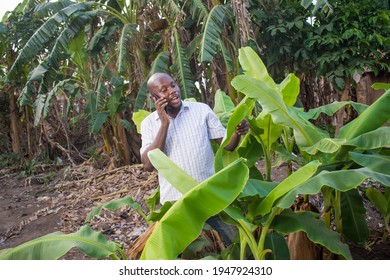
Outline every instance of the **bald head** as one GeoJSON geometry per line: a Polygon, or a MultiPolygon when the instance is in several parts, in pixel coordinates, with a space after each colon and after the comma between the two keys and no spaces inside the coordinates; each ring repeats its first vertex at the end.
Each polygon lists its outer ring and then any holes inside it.
{"type": "Polygon", "coordinates": [[[158,72],[156,73],[155,73],[148,79],[147,84],[147,88],[149,92],[154,93],[155,93],[155,88],[159,86],[163,80],[167,79],[169,80],[173,80],[173,79],[170,75],[165,73],[158,72]]]}

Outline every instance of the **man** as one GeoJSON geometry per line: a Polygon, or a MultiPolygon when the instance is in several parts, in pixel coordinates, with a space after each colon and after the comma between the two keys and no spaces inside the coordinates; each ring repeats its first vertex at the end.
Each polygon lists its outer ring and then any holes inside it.
{"type": "MultiPolygon", "coordinates": [[[[154,169],[147,155],[148,151],[158,148],[162,151],[174,162],[197,181],[201,182],[208,178],[214,174],[214,155],[210,140],[214,140],[220,145],[224,136],[225,136],[226,130],[209,106],[203,103],[182,101],[180,89],[174,80],[170,75],[163,73],[155,73],[148,80],[147,87],[155,104],[156,111],[149,115],[141,124],[142,145],[141,150],[141,159],[145,169],[150,172],[154,169]]],[[[175,201],[179,199],[182,194],[169,184],[164,177],[159,175],[160,193],[160,203],[162,204],[167,201],[175,201]]],[[[249,125],[247,120],[243,120],[237,127],[232,137],[230,142],[224,149],[231,151],[235,149],[239,143],[241,135],[245,135],[249,129],[249,125]]]]}

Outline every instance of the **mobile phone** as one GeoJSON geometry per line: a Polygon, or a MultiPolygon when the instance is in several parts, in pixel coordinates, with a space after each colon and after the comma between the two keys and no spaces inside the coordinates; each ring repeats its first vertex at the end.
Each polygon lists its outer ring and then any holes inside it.
{"type": "Polygon", "coordinates": [[[154,98],[158,100],[159,99],[161,98],[156,94],[154,93],[150,93],[154,98]]]}

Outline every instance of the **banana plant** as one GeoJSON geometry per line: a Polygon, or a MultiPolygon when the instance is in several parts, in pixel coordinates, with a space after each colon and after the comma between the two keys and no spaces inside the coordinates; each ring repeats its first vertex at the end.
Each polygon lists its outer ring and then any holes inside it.
{"type": "MultiPolygon", "coordinates": [[[[310,180],[331,180],[332,176],[339,179],[340,174],[352,174],[359,179],[347,188],[339,189],[335,184],[330,186],[325,183],[316,188],[316,192],[293,192],[297,195],[315,194],[322,191],[326,205],[325,219],[326,225],[330,227],[331,210],[333,212],[338,232],[354,241],[362,242],[368,238],[369,233],[365,218],[365,213],[361,198],[355,189],[365,178],[373,178],[384,181],[382,177],[365,169],[358,168],[351,157],[351,150],[361,153],[374,152],[387,153],[389,144],[388,127],[382,126],[390,119],[390,111],[386,109],[389,103],[390,91],[386,91],[384,95],[369,107],[351,102],[337,103],[331,104],[305,112],[293,106],[293,99],[289,99],[274,82],[267,72],[260,58],[250,47],[239,49],[239,58],[244,73],[234,78],[232,82],[233,86],[248,97],[256,99],[260,104],[263,110],[261,114],[268,114],[276,125],[292,130],[294,143],[287,143],[290,148],[294,145],[299,151],[304,164],[315,159],[322,163],[319,169],[319,173],[310,180]],[[327,132],[315,127],[309,120],[315,118],[322,112],[331,115],[345,106],[352,106],[360,114],[357,118],[340,129],[339,134],[332,138],[327,132]]],[[[381,166],[387,166],[383,162],[381,166]]]]}
{"type": "Polygon", "coordinates": [[[64,234],[60,232],[52,233],[27,242],[13,248],[0,250],[0,260],[53,260],[58,259],[67,253],[71,249],[75,247],[90,257],[98,259],[108,258],[109,257],[116,260],[120,259],[127,259],[127,258],[122,249],[117,243],[108,240],[99,232],[93,231],[87,226],[83,226],[79,231],[69,234],[64,234]]]}
{"type": "Polygon", "coordinates": [[[149,238],[141,255],[141,259],[174,259],[193,241],[198,237],[202,230],[204,223],[208,218],[221,212],[239,195],[249,177],[249,171],[243,159],[238,159],[209,178],[202,182],[198,183],[175,164],[163,153],[157,149],[148,153],[149,158],[158,171],[177,189],[184,195],[175,202],[160,220],[149,238]]]}

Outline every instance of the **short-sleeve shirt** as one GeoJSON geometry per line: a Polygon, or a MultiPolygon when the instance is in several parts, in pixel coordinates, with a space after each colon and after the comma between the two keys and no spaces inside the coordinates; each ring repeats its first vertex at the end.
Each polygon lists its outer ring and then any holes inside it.
{"type": "MultiPolygon", "coordinates": [[[[211,144],[210,139],[224,138],[226,130],[221,123],[218,118],[208,105],[203,103],[182,101],[182,105],[178,114],[175,118],[171,118],[163,151],[167,156],[193,178],[200,183],[214,174],[214,155],[211,144]]],[[[161,124],[159,117],[156,111],[143,120],[141,124],[142,146],[140,152],[143,153],[153,141],[156,136],[161,124]]],[[[164,177],[159,174],[160,194],[160,200],[161,204],[167,201],[175,201],[183,195],[173,187],[164,177]]]]}

